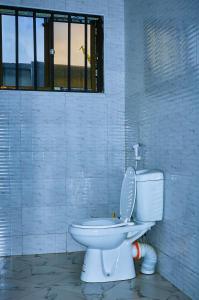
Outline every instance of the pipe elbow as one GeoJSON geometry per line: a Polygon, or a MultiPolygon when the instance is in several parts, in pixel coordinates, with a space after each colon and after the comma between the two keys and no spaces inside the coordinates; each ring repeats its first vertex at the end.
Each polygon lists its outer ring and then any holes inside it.
{"type": "Polygon", "coordinates": [[[155,268],[157,263],[157,256],[156,252],[152,246],[144,243],[141,243],[135,242],[133,245],[132,253],[134,258],[138,259],[143,258],[143,261],[141,267],[141,273],[146,274],[152,274],[155,272],[155,268]]]}

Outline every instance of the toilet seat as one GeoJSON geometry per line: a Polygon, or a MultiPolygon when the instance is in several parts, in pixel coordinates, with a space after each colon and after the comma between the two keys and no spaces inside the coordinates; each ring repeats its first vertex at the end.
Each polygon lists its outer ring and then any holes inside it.
{"type": "MultiPolygon", "coordinates": [[[[76,222],[75,224],[72,224],[72,227],[90,229],[98,229],[115,228],[125,226],[127,225],[127,223],[120,219],[106,218],[89,218],[91,219],[86,219],[80,222],[76,222]]],[[[130,224],[133,225],[133,223],[130,224]]]]}
{"type": "Polygon", "coordinates": [[[135,171],[133,168],[129,167],[126,172],[123,180],[122,185],[120,199],[120,219],[114,218],[116,219],[110,218],[92,218],[84,220],[81,221],[71,225],[72,227],[86,229],[97,229],[116,228],[126,226],[128,222],[129,225],[133,225],[134,223],[130,221],[133,211],[135,203],[136,189],[136,184],[135,171]]]}

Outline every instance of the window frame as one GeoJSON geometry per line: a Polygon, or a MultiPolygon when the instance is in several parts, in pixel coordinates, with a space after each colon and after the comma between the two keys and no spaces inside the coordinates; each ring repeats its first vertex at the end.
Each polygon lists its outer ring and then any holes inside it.
{"type": "Polygon", "coordinates": [[[4,90],[15,91],[25,91],[62,92],[90,93],[104,93],[104,16],[100,15],[68,12],[53,10],[49,10],[37,8],[24,7],[16,6],[0,5],[0,9],[14,10],[15,24],[15,59],[16,57],[15,66],[15,86],[8,87],[2,88],[3,73],[2,50],[2,20],[1,16],[7,13],[0,13],[0,91],[6,91],[4,90]],[[51,39],[50,43],[53,50],[54,48],[54,35],[53,28],[54,30],[53,22],[56,22],[56,17],[54,20],[54,15],[64,15],[68,17],[68,66],[68,87],[63,90],[54,89],[54,55],[50,55],[51,58],[49,64],[50,74],[49,72],[50,84],[49,89],[38,88],[37,79],[37,44],[36,27],[36,23],[37,13],[45,13],[50,15],[51,21],[51,31],[50,33],[51,39]],[[34,62],[33,60],[34,68],[34,82],[32,88],[23,88],[19,86],[19,40],[18,31],[19,11],[29,11],[33,13],[33,52],[34,62]],[[84,17],[85,21],[84,25],[85,27],[84,33],[85,43],[84,75],[84,89],[77,89],[71,88],[71,32],[72,16],[84,17]],[[98,23],[100,23],[100,28],[98,37],[96,41],[97,41],[96,59],[98,61],[96,70],[98,74],[96,77],[96,82],[97,90],[88,89],[88,72],[87,51],[88,43],[87,39],[88,25],[88,17],[95,18],[99,18],[98,23]]]}

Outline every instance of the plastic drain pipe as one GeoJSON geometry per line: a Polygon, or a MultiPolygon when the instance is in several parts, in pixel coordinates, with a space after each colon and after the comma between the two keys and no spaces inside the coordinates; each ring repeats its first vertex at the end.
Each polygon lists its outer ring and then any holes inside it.
{"type": "Polygon", "coordinates": [[[147,244],[143,243],[136,242],[131,246],[133,246],[132,249],[133,258],[137,259],[144,258],[144,259],[141,266],[141,273],[146,274],[152,274],[155,272],[155,268],[157,261],[157,255],[153,247],[147,244]]]}

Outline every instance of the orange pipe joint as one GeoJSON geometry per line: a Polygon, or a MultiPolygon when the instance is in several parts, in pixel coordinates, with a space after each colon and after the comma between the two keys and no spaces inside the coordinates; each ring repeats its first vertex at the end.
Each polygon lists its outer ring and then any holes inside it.
{"type": "Polygon", "coordinates": [[[132,252],[133,258],[137,260],[141,258],[143,258],[143,261],[141,267],[141,273],[146,274],[152,274],[155,272],[155,268],[157,263],[157,256],[156,252],[152,246],[144,243],[140,243],[136,241],[132,245],[132,252]]]}

